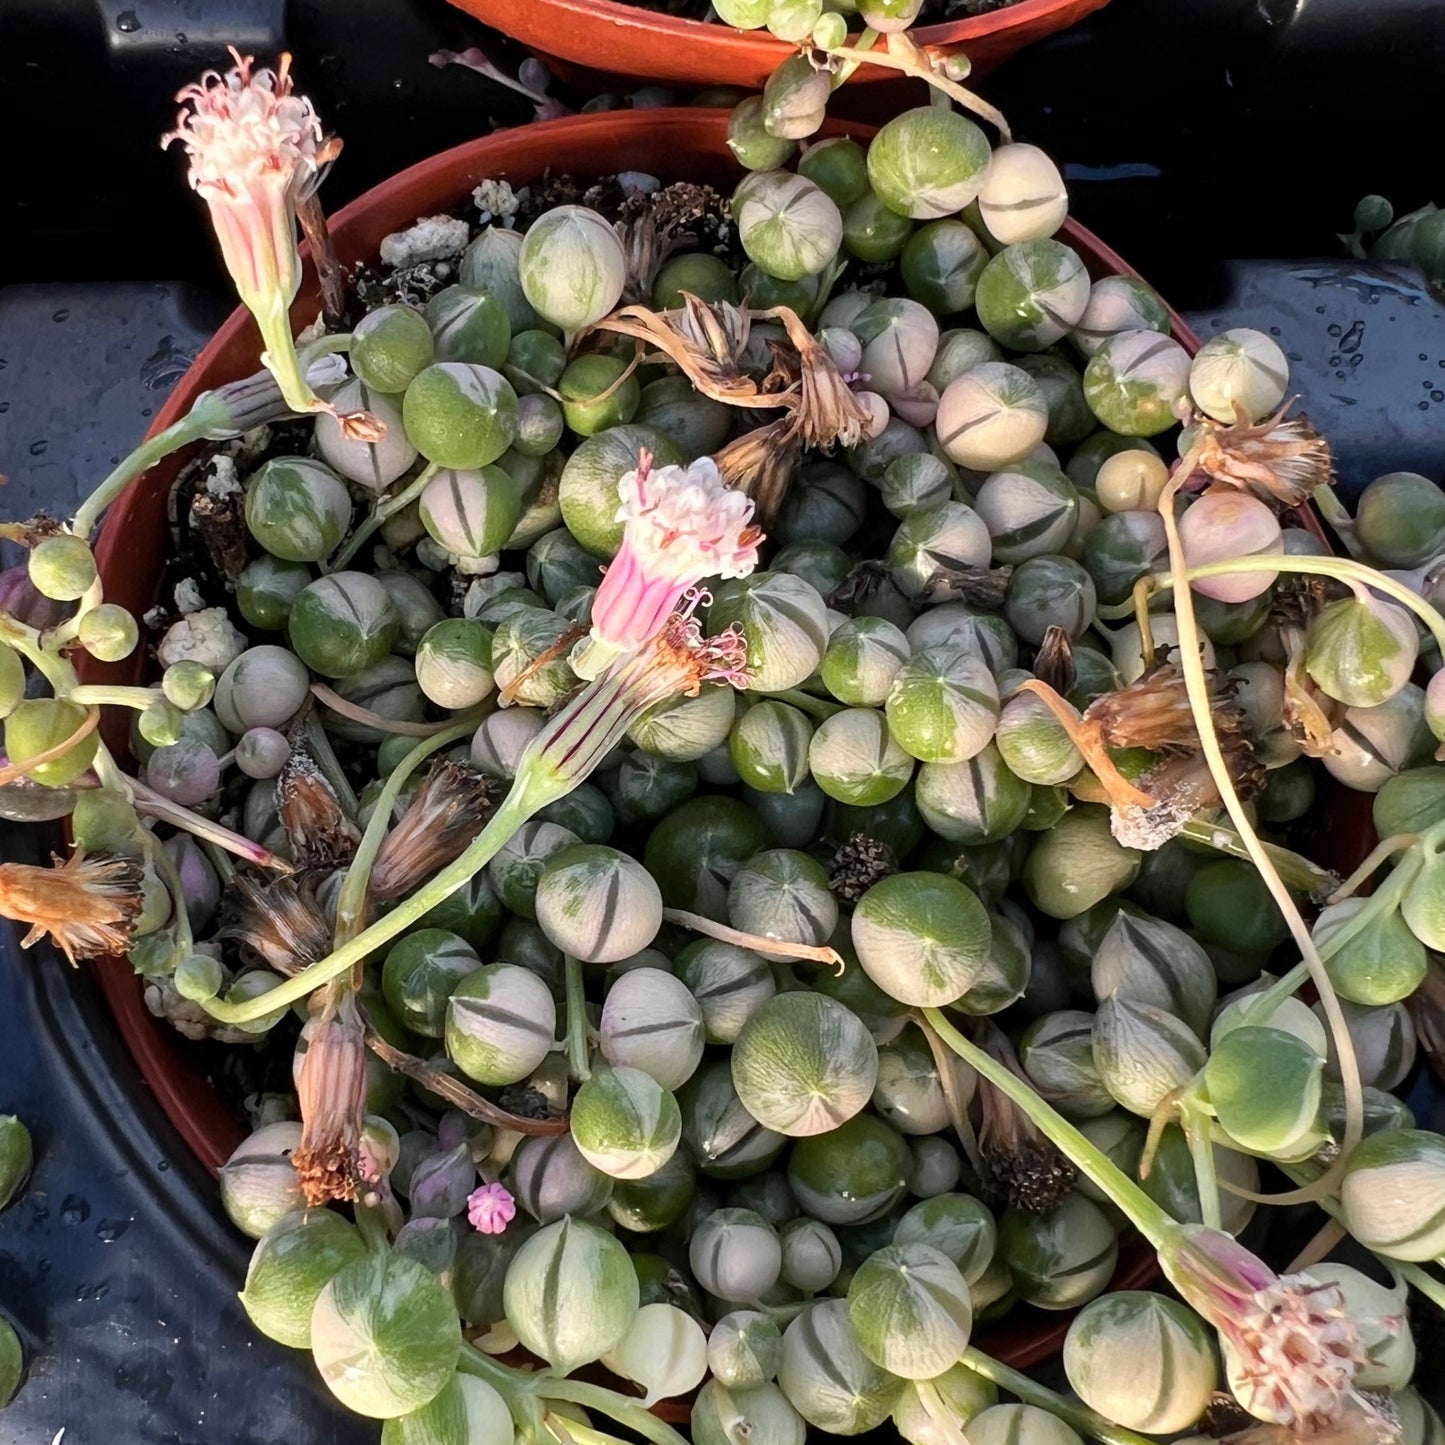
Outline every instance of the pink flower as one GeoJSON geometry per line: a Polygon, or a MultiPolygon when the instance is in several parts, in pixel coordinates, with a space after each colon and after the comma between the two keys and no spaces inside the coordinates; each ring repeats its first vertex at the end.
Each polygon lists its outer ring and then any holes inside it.
{"type": "Polygon", "coordinates": [[[513,1196],[501,1183],[490,1183],[482,1186],[472,1192],[467,1201],[467,1218],[472,1227],[482,1234],[501,1234],[516,1215],[516,1206],[513,1196]]]}
{"type": "Polygon", "coordinates": [[[1242,1406],[1256,1418],[1305,1431],[1324,1430],[1342,1419],[1374,1410],[1356,1386],[1356,1374],[1369,1360],[1338,1286],[1318,1283],[1305,1275],[1279,1276],[1227,1233],[1188,1224],[1172,1232],[1159,1249],[1161,1267],[1185,1300],[1218,1330],[1233,1358],[1230,1378],[1242,1406]]]}
{"type": "MultiPolygon", "coordinates": [[[[205,201],[226,264],[243,302],[253,312],[266,347],[261,359],[278,383],[287,405],[297,413],[332,410],[311,389],[295,350],[288,313],[301,279],[296,209],[318,182],[321,169],[336,154],[340,143],[326,141],[311,101],[293,93],[288,55],[283,55],[278,70],[252,70],[253,59],[231,49],[236,65],[223,75],[212,70],[176,95],[183,104],[175,129],[161,139],[163,148],[179,139],[189,156],[189,182],[205,201]]],[[[374,418],[352,425],[362,434],[375,428],[374,418]]]]}
{"type": "Polygon", "coordinates": [[[650,453],[641,451],[637,468],[623,476],[618,484],[621,504],[615,518],[626,524],[621,549],[606,570],[592,605],[590,636],[575,650],[570,663],[581,678],[596,678],[618,657],[638,650],[657,634],[688,594],[707,578],[743,578],[755,568],[762,531],[752,523],[753,501],[742,492],[726,487],[713,459],[703,457],[687,467],[667,466],[654,470],[650,453]]]}

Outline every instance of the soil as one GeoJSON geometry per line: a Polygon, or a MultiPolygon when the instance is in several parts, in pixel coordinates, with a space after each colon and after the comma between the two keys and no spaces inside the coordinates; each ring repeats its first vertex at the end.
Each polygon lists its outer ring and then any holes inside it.
{"type": "MultiPolygon", "coordinates": [[[[917,25],[941,24],[966,19],[1007,8],[1020,0],[923,0],[917,25]]],[[[656,11],[662,14],[697,21],[704,21],[713,18],[711,0],[622,0],[623,3],[656,11]]],[[[857,16],[852,16],[850,28],[858,29],[862,28],[857,16]]]]}

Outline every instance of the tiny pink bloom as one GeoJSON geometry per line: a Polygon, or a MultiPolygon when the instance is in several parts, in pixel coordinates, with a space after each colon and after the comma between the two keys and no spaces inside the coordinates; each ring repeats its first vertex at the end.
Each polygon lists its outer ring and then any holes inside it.
{"type": "Polygon", "coordinates": [[[513,1196],[501,1183],[490,1183],[479,1187],[467,1199],[467,1218],[472,1227],[482,1234],[501,1234],[516,1215],[516,1206],[513,1196]]]}
{"type": "Polygon", "coordinates": [[[1232,1380],[1241,1405],[1256,1418],[1307,1432],[1323,1430],[1341,1420],[1373,1409],[1357,1388],[1356,1375],[1369,1360],[1340,1288],[1299,1274],[1279,1276],[1226,1232],[1186,1224],[1173,1233],[1158,1252],[1164,1273],[1188,1303],[1217,1329],[1233,1358],[1232,1380]]]}
{"type": "Polygon", "coordinates": [[[590,637],[573,653],[571,664],[580,677],[595,679],[617,657],[639,650],[658,633],[687,596],[706,578],[743,578],[755,568],[762,531],[752,523],[753,501],[740,491],[726,487],[714,461],[703,457],[687,467],[665,466],[654,470],[650,453],[643,450],[637,467],[619,480],[620,506],[615,518],[626,524],[621,549],[605,572],[592,605],[590,637]]]}

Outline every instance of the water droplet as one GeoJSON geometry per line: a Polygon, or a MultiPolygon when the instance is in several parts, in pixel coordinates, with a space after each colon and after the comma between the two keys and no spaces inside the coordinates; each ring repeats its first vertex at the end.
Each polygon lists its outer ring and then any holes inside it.
{"type": "Polygon", "coordinates": [[[1422,361],[1428,361],[1428,353],[1418,353],[1418,359],[1422,361]]]}
{"type": "Polygon", "coordinates": [[[1364,361],[1364,354],[1357,352],[1350,357],[1349,364],[1351,368],[1358,366],[1364,361]]]}
{"type": "Polygon", "coordinates": [[[1445,402],[1445,391],[1437,390],[1431,390],[1430,396],[1432,401],[1437,402],[1445,402]]]}
{"type": "Polygon", "coordinates": [[[97,1238],[107,1245],[113,1243],[118,1239],[128,1230],[131,1222],[129,1218],[113,1218],[103,1220],[96,1228],[95,1232],[97,1238]]]}
{"type": "Polygon", "coordinates": [[[92,1285],[83,1285],[78,1288],[76,1297],[79,1302],[93,1301],[98,1301],[104,1299],[110,1291],[111,1286],[109,1282],[102,1282],[92,1285]]]}
{"type": "Polygon", "coordinates": [[[1337,323],[1332,323],[1327,328],[1327,334],[1332,337],[1338,337],[1342,334],[1343,328],[1337,323]]]}
{"type": "Polygon", "coordinates": [[[1344,363],[1340,354],[1336,353],[1329,358],[1329,365],[1336,368],[1344,363]]]}
{"type": "Polygon", "coordinates": [[[1357,351],[1363,337],[1364,323],[1357,319],[1350,327],[1340,342],[1340,350],[1348,354],[1357,351]]]}
{"type": "Polygon", "coordinates": [[[184,45],[188,42],[188,37],[186,33],[182,31],[177,31],[175,34],[176,43],[184,45]]]}
{"type": "Polygon", "coordinates": [[[1336,380],[1344,380],[1347,374],[1344,370],[1338,370],[1334,373],[1336,380]]]}
{"type": "Polygon", "coordinates": [[[115,20],[117,29],[126,34],[134,34],[142,28],[140,19],[134,11],[128,10],[120,13],[115,20]]]}
{"type": "Polygon", "coordinates": [[[1325,314],[1326,310],[1326,306],[1317,306],[1315,309],[1317,314],[1325,314]]]}
{"type": "Polygon", "coordinates": [[[10,408],[10,403],[7,401],[0,401],[0,414],[4,414],[8,412],[10,408]]]}
{"type": "Polygon", "coordinates": [[[60,1216],[63,1223],[74,1225],[83,1222],[89,1218],[90,1212],[90,1205],[83,1197],[74,1194],[66,1196],[62,1203],[60,1216]]]}
{"type": "Polygon", "coordinates": [[[151,417],[154,408],[147,407],[142,409],[141,413],[142,417],[151,417]]]}
{"type": "Polygon", "coordinates": [[[170,1167],[169,1162],[163,1159],[158,1161],[156,1166],[159,1172],[167,1172],[170,1167]]]}
{"type": "Polygon", "coordinates": [[[1278,326],[1273,326],[1269,328],[1269,334],[1273,336],[1278,336],[1282,334],[1282,329],[1278,326]]]}
{"type": "Polygon", "coordinates": [[[1421,400],[1418,404],[1418,409],[1422,411],[1428,411],[1430,407],[1430,402],[1421,400]]]}
{"type": "Polygon", "coordinates": [[[42,440],[33,441],[28,448],[30,455],[38,457],[44,454],[48,449],[48,440],[42,440]]]}
{"type": "Polygon", "coordinates": [[[62,323],[69,318],[70,312],[68,308],[61,308],[53,313],[52,320],[57,323],[62,323]]]}

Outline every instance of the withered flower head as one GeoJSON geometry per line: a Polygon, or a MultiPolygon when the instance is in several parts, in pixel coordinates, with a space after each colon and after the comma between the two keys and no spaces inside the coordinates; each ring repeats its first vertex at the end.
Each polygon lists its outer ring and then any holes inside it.
{"type": "Polygon", "coordinates": [[[456,859],[478,834],[495,810],[497,799],[494,781],[470,766],[444,759],[434,763],[400,820],[385,836],[377,855],[370,879],[371,896],[375,902],[388,902],[404,897],[430,875],[456,859]]]}
{"type": "MultiPolygon", "coordinates": [[[[1131,684],[1099,697],[1084,711],[1082,722],[1105,748],[1142,748],[1159,755],[1138,781],[1138,789],[1149,797],[1148,803],[1126,796],[1117,796],[1101,776],[1112,803],[1111,826],[1116,839],[1127,846],[1153,852],[1199,811],[1218,807],[1222,803],[1205,758],[1183,674],[1170,647],[1161,647],[1153,665],[1131,684]]],[[[1255,751],[1246,714],[1234,699],[1234,684],[1210,669],[1210,717],[1240,797],[1253,797],[1263,788],[1266,773],[1255,751]]]]}
{"type": "Polygon", "coordinates": [[[227,919],[217,936],[237,941],[253,950],[273,971],[289,977],[324,957],[332,950],[332,931],[309,879],[286,876],[259,881],[249,874],[239,874],[226,899],[227,919]]]}
{"type": "Polygon", "coordinates": [[[134,922],[143,907],[143,870],[137,861],[122,857],[88,859],[79,845],[65,861],[54,855],[54,867],[9,863],[0,864],[0,914],[31,926],[20,945],[27,949],[47,934],[74,966],[80,959],[124,954],[130,946],[134,922]]]}
{"type": "MultiPolygon", "coordinates": [[[[997,1188],[1014,1206],[1027,1213],[1043,1213],[1056,1207],[1074,1187],[1077,1175],[1073,1165],[1002,1091],[980,1074],[976,1094],[981,1111],[978,1139],[983,1158],[997,1188]]],[[[1007,1037],[991,1021],[981,1021],[976,1032],[977,1044],[1021,1079],[1027,1081],[1007,1037]]]]}
{"type": "Polygon", "coordinates": [[[761,313],[763,317],[779,321],[798,354],[799,392],[793,409],[799,435],[806,446],[828,449],[838,443],[852,448],[862,440],[870,423],[870,413],[852,392],[834,362],[793,310],[780,306],[761,313]]]}
{"type": "Polygon", "coordinates": [[[1066,629],[1050,624],[1037,651],[1033,670],[1036,677],[1061,695],[1065,695],[1074,689],[1077,678],[1073,655],[1073,643],[1066,629]]]}
{"type": "Polygon", "coordinates": [[[1335,713],[1343,710],[1341,705],[1322,691],[1309,675],[1306,666],[1306,632],[1298,627],[1282,626],[1279,633],[1286,653],[1283,681],[1282,721],[1306,756],[1320,758],[1332,755],[1336,750],[1333,738],[1335,713]]]}
{"type": "Polygon", "coordinates": [[[1283,507],[1295,507],[1308,499],[1317,488],[1332,481],[1334,473],[1329,447],[1303,413],[1287,418],[1289,401],[1277,413],[1256,424],[1244,423],[1224,424],[1197,417],[1201,431],[1195,443],[1200,450],[1198,466],[1214,480],[1252,492],[1283,507]]]}
{"type": "Polygon", "coordinates": [[[992,611],[1002,606],[1013,570],[1012,565],[993,568],[960,563],[953,566],[942,566],[936,569],[925,584],[917,600],[928,606],[945,601],[962,601],[974,607],[992,611]]]}
{"type": "Polygon", "coordinates": [[[298,1050],[296,1083],[302,1118],[302,1140],[291,1156],[308,1204],[317,1207],[334,1200],[353,1201],[358,1198],[362,1181],[360,1149],[367,1093],[367,1054],[364,1026],[349,989],[337,1000],[327,998],[322,1013],[308,1024],[303,1037],[304,1053],[298,1050]]]}
{"type": "Polygon", "coordinates": [[[862,832],[853,832],[837,850],[827,865],[829,888],[837,898],[854,904],[878,881],[898,871],[898,863],[894,851],[886,844],[862,832]]]}
{"type": "Polygon", "coordinates": [[[762,396],[756,383],[740,371],[739,363],[748,341],[752,317],[746,309],[722,301],[709,303],[684,292],[684,306],[674,311],[656,312],[641,304],[623,307],[597,324],[597,329],[630,336],[651,344],[673,361],[703,394],[727,404],[756,407],[777,405],[776,400],[762,396]]]}
{"type": "Polygon", "coordinates": [[[301,749],[295,748],[277,780],[276,797],[279,815],[290,845],[293,860],[298,868],[330,867],[348,861],[354,854],[362,836],[355,823],[346,816],[333,789],[314,761],[301,749]]]}
{"type": "Polygon", "coordinates": [[[752,498],[757,514],[764,523],[772,524],[801,459],[803,446],[792,416],[790,415],[731,440],[716,454],[715,463],[725,485],[752,498]]]}

